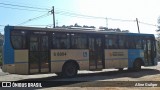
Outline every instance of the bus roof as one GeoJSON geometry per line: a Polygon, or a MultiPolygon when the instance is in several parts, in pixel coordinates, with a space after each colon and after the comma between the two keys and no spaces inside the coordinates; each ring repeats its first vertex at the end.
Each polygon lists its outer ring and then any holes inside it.
{"type": "Polygon", "coordinates": [[[126,35],[130,35],[143,36],[147,36],[145,35],[149,36],[153,36],[154,38],[154,34],[149,34],[139,33],[135,33],[121,32],[111,31],[107,31],[103,30],[103,31],[99,29],[89,29],[91,30],[80,28],[75,29],[67,28],[47,28],[33,27],[19,26],[6,26],[5,25],[5,30],[9,30],[7,29],[6,28],[8,28],[18,30],[25,30],[40,31],[51,31],[62,32],[66,32],[70,33],[68,32],[77,33],[90,33],[105,34],[113,34],[126,35]]]}

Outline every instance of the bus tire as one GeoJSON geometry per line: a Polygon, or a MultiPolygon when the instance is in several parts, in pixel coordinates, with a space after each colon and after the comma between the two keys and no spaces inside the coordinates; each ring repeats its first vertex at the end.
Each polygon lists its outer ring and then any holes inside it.
{"type": "Polygon", "coordinates": [[[78,70],[77,65],[73,62],[67,62],[69,63],[65,63],[63,67],[62,72],[64,77],[75,77],[77,74],[78,70]]]}
{"type": "Polygon", "coordinates": [[[122,71],[123,71],[123,68],[120,68],[117,70],[122,71]]]}
{"type": "Polygon", "coordinates": [[[129,66],[128,71],[133,71],[133,68],[130,68],[129,66]]]}
{"type": "Polygon", "coordinates": [[[133,65],[134,72],[135,71],[140,71],[141,69],[141,61],[142,60],[139,59],[135,60],[135,61],[133,65]]]}
{"type": "Polygon", "coordinates": [[[62,75],[63,77],[62,72],[57,72],[59,73],[55,73],[56,75],[61,77],[62,75]]]}

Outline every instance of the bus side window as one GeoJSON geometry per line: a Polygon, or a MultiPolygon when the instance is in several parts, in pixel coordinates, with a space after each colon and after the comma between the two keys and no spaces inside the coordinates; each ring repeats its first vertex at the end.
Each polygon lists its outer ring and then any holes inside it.
{"type": "Polygon", "coordinates": [[[105,48],[110,49],[116,49],[117,47],[117,38],[116,37],[118,36],[114,35],[105,35],[105,48]]]}
{"type": "Polygon", "coordinates": [[[127,37],[128,49],[135,49],[135,38],[131,36],[129,36],[127,37]]]}
{"type": "Polygon", "coordinates": [[[108,49],[112,48],[112,41],[109,36],[111,35],[105,35],[105,48],[108,49]]]}
{"type": "Polygon", "coordinates": [[[152,42],[153,42],[153,45],[154,57],[156,57],[156,53],[157,55],[156,50],[156,42],[157,42],[154,38],[152,42]]]}
{"type": "Polygon", "coordinates": [[[119,38],[118,42],[119,46],[120,49],[124,49],[125,47],[125,40],[124,36],[119,36],[118,40],[119,38]]]}
{"type": "Polygon", "coordinates": [[[49,45],[48,44],[48,37],[46,36],[42,36],[42,42],[41,46],[42,44],[41,48],[43,51],[48,50],[49,45]]]}
{"type": "Polygon", "coordinates": [[[109,48],[108,41],[109,40],[105,39],[105,48],[108,49],[109,48]]]}
{"type": "Polygon", "coordinates": [[[24,31],[12,31],[11,34],[11,42],[14,49],[26,49],[26,36],[24,31]]]}
{"type": "Polygon", "coordinates": [[[55,34],[56,33],[52,33],[52,48],[55,49],[57,48],[57,44],[56,46],[57,43],[57,40],[55,34]]]}
{"type": "Polygon", "coordinates": [[[30,43],[30,50],[33,51],[38,51],[38,42],[34,42],[30,43]]]}
{"type": "Polygon", "coordinates": [[[144,51],[145,50],[147,50],[146,40],[144,39],[142,41],[144,51]]]}
{"type": "Polygon", "coordinates": [[[108,42],[108,48],[111,49],[115,48],[114,44],[113,43],[113,39],[109,39],[108,42]]]}
{"type": "Polygon", "coordinates": [[[136,38],[135,41],[136,45],[136,49],[143,49],[142,46],[142,41],[141,37],[134,37],[136,38]]]}
{"type": "Polygon", "coordinates": [[[20,36],[11,36],[12,40],[11,38],[12,42],[12,44],[15,49],[21,49],[22,47],[22,37],[20,36]]]}
{"type": "Polygon", "coordinates": [[[64,41],[60,41],[60,49],[65,49],[66,47],[65,42],[64,41]]]}
{"type": "Polygon", "coordinates": [[[84,34],[77,34],[73,33],[75,34],[71,34],[71,48],[74,49],[86,49],[87,47],[87,36],[84,34]]]}
{"type": "Polygon", "coordinates": [[[70,43],[69,34],[65,33],[53,33],[52,38],[52,48],[55,49],[66,49],[70,48],[70,43]]]}

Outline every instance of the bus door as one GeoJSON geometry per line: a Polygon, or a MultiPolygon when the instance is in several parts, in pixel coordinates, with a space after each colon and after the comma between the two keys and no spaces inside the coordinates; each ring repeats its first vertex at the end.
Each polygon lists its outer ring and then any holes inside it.
{"type": "Polygon", "coordinates": [[[144,57],[145,65],[149,65],[147,66],[152,65],[154,65],[154,55],[155,57],[154,53],[155,54],[154,50],[155,44],[154,46],[154,41],[150,39],[146,39],[143,41],[144,47],[144,57]]]}
{"type": "Polygon", "coordinates": [[[103,51],[102,42],[102,38],[100,37],[89,37],[89,66],[90,70],[101,69],[103,68],[103,51]]]}
{"type": "Polygon", "coordinates": [[[50,72],[50,64],[49,59],[50,61],[49,56],[49,44],[48,39],[50,38],[46,35],[40,35],[34,34],[36,35],[30,35],[29,40],[29,72],[30,74],[37,73],[45,73],[50,72]]]}

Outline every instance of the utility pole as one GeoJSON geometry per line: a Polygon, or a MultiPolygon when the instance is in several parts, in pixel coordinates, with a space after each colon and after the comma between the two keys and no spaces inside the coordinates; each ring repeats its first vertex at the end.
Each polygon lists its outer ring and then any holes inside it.
{"type": "Polygon", "coordinates": [[[136,18],[137,25],[138,31],[138,33],[140,33],[139,26],[138,18],[136,18]]]}
{"type": "Polygon", "coordinates": [[[55,16],[54,7],[53,5],[51,12],[53,15],[53,28],[55,28],[55,16]]]}

